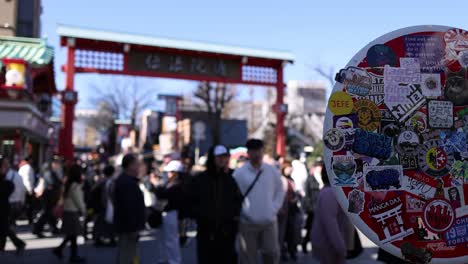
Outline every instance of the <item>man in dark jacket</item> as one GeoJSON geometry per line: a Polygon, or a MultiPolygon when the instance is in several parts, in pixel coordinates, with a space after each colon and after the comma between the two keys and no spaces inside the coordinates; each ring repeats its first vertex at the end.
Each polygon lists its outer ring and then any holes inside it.
{"type": "Polygon", "coordinates": [[[235,250],[235,243],[239,222],[239,216],[241,211],[242,195],[235,180],[232,176],[232,170],[229,169],[229,153],[225,146],[219,145],[211,148],[208,154],[207,169],[206,171],[195,177],[189,189],[187,202],[191,205],[193,217],[197,220],[197,241],[198,263],[202,264],[209,263],[237,263],[237,254],[235,250]]]}
{"type": "Polygon", "coordinates": [[[14,192],[15,184],[6,179],[6,175],[9,169],[9,161],[4,158],[0,158],[0,250],[4,250],[5,245],[7,236],[9,237],[15,246],[17,250],[18,255],[23,252],[25,247],[25,243],[19,239],[11,228],[9,219],[10,215],[11,206],[9,200],[10,195],[14,192]]]}
{"type": "Polygon", "coordinates": [[[116,180],[114,188],[114,224],[115,230],[119,237],[117,264],[129,264],[134,263],[135,258],[138,258],[138,247],[139,231],[143,230],[145,226],[145,207],[143,195],[139,187],[139,168],[140,164],[136,156],[132,154],[128,154],[123,157],[122,164],[123,172],[116,180]]]}

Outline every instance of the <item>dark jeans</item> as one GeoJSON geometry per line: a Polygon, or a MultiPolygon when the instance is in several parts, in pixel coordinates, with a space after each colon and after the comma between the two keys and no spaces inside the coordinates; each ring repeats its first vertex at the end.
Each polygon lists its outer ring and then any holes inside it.
{"type": "Polygon", "coordinates": [[[307,215],[305,224],[306,234],[302,241],[302,245],[306,246],[310,241],[311,239],[311,230],[313,222],[314,217],[314,213],[313,212],[309,212],[307,215]]]}
{"type": "Polygon", "coordinates": [[[48,226],[54,231],[58,228],[56,227],[57,223],[57,220],[54,215],[53,212],[58,200],[56,196],[55,191],[45,191],[44,194],[42,202],[43,206],[40,216],[37,222],[35,223],[33,232],[34,231],[35,233],[39,233],[43,232],[44,227],[46,223],[50,225],[48,226]]]}
{"type": "Polygon", "coordinates": [[[4,250],[6,243],[7,236],[9,239],[10,237],[10,239],[16,248],[25,245],[25,242],[18,238],[16,234],[11,227],[9,227],[5,236],[0,237],[0,250],[4,250]]]}
{"type": "Polygon", "coordinates": [[[197,247],[198,263],[200,264],[211,263],[238,264],[238,258],[235,245],[236,237],[237,232],[232,232],[228,233],[224,232],[225,230],[218,232],[215,234],[211,232],[204,230],[198,230],[197,237],[197,247]]]}
{"type": "Polygon", "coordinates": [[[70,243],[70,253],[71,251],[70,257],[73,258],[77,257],[78,249],[77,240],[77,236],[73,235],[66,235],[61,244],[60,244],[58,248],[61,252],[68,243],[69,241],[70,243]]]}

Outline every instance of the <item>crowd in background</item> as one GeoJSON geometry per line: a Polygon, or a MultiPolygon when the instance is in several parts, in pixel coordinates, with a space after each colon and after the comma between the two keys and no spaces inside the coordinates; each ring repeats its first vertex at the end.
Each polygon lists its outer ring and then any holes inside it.
{"type": "Polygon", "coordinates": [[[309,169],[302,160],[288,160],[282,157],[275,159],[265,159],[263,141],[251,138],[246,144],[247,156],[241,156],[233,167],[228,149],[221,145],[213,146],[208,152],[204,170],[194,171],[191,157],[176,155],[169,155],[159,162],[127,152],[116,158],[115,162],[105,161],[90,163],[77,159],[70,164],[56,158],[44,164],[36,173],[29,158],[25,158],[15,169],[8,159],[0,158],[0,250],[4,250],[6,239],[10,239],[16,248],[16,252],[19,256],[28,245],[17,237],[14,230],[17,219],[26,219],[32,228],[32,233],[39,238],[46,238],[45,231],[49,231],[52,235],[62,235],[64,241],[50,252],[60,259],[64,259],[64,249],[70,244],[69,262],[80,263],[87,261],[78,254],[78,236],[84,236],[86,240],[92,240],[96,247],[117,247],[116,261],[123,264],[138,263],[139,253],[138,243],[141,230],[154,228],[156,235],[155,263],[182,263],[181,248],[187,240],[186,230],[192,223],[196,223],[198,263],[258,263],[259,258],[265,263],[277,263],[288,260],[297,261],[299,250],[308,255],[310,248],[322,263],[344,263],[347,257],[355,257],[362,249],[356,232],[337,203],[321,163],[317,162],[309,169]]]}

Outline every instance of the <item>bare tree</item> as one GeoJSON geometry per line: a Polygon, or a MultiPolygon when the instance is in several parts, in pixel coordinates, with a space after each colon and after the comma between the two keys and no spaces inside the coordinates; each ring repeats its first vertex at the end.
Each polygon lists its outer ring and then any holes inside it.
{"type": "Polygon", "coordinates": [[[148,87],[139,82],[136,78],[126,79],[115,78],[104,86],[94,84],[90,86],[96,91],[97,95],[90,100],[94,105],[98,105],[104,102],[115,119],[122,118],[131,120],[131,126],[135,129],[137,116],[145,109],[154,106],[156,103],[156,92],[153,87],[148,87]]]}
{"type": "Polygon", "coordinates": [[[210,124],[213,134],[213,144],[220,144],[220,137],[221,123],[223,112],[226,108],[229,103],[235,98],[236,92],[233,86],[229,86],[225,84],[221,83],[217,83],[214,85],[208,82],[201,82],[197,87],[197,88],[194,92],[194,96],[200,100],[199,106],[207,111],[210,120],[210,124]]]}
{"type": "Polygon", "coordinates": [[[331,86],[332,89],[335,83],[335,71],[334,67],[330,67],[328,71],[328,72],[321,66],[316,66],[313,68],[315,72],[316,72],[321,76],[327,79],[329,82],[331,86]]]}

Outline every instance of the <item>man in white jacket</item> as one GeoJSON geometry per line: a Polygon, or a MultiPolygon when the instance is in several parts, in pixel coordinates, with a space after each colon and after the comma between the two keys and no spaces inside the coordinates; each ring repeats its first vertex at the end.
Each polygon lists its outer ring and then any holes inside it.
{"type": "Polygon", "coordinates": [[[31,162],[31,158],[29,157],[25,157],[20,163],[18,172],[22,179],[27,192],[26,197],[26,204],[25,204],[27,216],[29,223],[29,224],[33,224],[33,208],[34,193],[35,183],[35,173],[33,168],[30,163],[31,162]]]}
{"type": "Polygon", "coordinates": [[[279,263],[280,251],[278,239],[277,214],[283,203],[285,194],[284,192],[280,174],[277,168],[262,162],[264,152],[263,149],[263,141],[256,139],[249,139],[246,144],[248,151],[249,161],[241,168],[235,171],[233,175],[244,197],[239,230],[240,256],[241,264],[253,264],[257,263],[257,254],[260,249],[265,264],[275,264],[279,263]]]}

